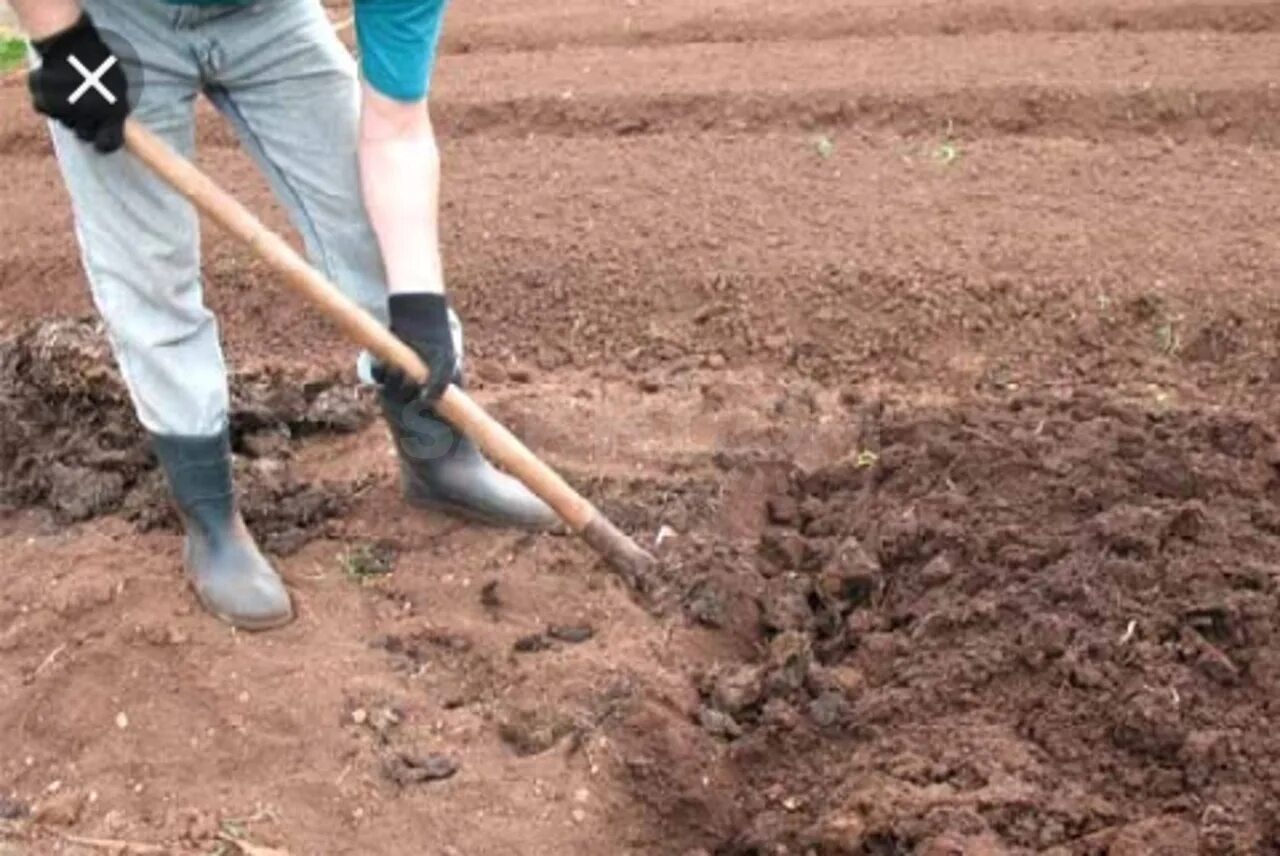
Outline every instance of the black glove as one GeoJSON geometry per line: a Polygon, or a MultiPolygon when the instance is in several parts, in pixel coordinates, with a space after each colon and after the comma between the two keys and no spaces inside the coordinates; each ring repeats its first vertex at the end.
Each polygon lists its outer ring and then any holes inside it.
{"type": "Polygon", "coordinates": [[[447,298],[441,294],[415,294],[395,294],[389,298],[390,328],[393,333],[413,349],[429,368],[430,376],[426,384],[421,387],[392,366],[380,366],[375,373],[376,379],[383,383],[385,392],[394,400],[406,402],[422,397],[429,401],[436,401],[455,378],[458,368],[458,356],[455,350],[447,298]]]}
{"type": "Polygon", "coordinates": [[[41,65],[30,73],[28,81],[35,110],[56,120],[73,131],[79,139],[92,144],[101,153],[115,152],[123,146],[123,125],[130,112],[128,80],[118,58],[103,40],[89,16],[85,13],[75,25],[53,36],[31,43],[41,58],[41,65]],[[91,82],[107,62],[111,66],[98,76],[94,86],[91,82]]]}

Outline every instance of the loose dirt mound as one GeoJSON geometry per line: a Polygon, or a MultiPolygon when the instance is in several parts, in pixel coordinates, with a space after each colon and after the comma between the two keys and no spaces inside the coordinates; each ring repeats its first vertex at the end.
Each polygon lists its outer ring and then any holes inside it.
{"type": "Polygon", "coordinates": [[[1276,435],[1252,415],[1217,411],[1174,412],[1073,391],[923,410],[872,403],[858,407],[861,443],[837,463],[794,473],[789,488],[767,500],[769,525],[753,554],[741,545],[694,541],[673,557],[685,573],[704,567],[686,602],[697,621],[731,628],[759,648],[751,661],[710,667],[701,678],[701,727],[731,745],[725,762],[744,786],[718,809],[739,827],[720,840],[717,853],[817,852],[845,854],[987,852],[1068,847],[1070,852],[1124,852],[1128,837],[1147,847],[1162,834],[1185,848],[1198,836],[1207,852],[1259,852],[1275,844],[1280,816],[1280,744],[1272,725],[1280,677],[1276,639],[1280,523],[1272,503],[1280,484],[1276,435]]]}
{"type": "MultiPolygon", "coordinates": [[[[99,326],[88,321],[57,321],[35,324],[0,344],[0,506],[46,508],[64,523],[122,511],[147,528],[177,526],[163,482],[99,326]]],[[[287,552],[297,548],[318,524],[342,511],[357,485],[310,486],[292,477],[287,464],[294,442],[310,435],[354,432],[368,423],[372,412],[349,385],[343,386],[332,376],[306,378],[297,372],[253,370],[236,373],[232,380],[232,429],[234,449],[243,455],[238,462],[243,507],[249,522],[260,530],[270,548],[287,552]]]]}

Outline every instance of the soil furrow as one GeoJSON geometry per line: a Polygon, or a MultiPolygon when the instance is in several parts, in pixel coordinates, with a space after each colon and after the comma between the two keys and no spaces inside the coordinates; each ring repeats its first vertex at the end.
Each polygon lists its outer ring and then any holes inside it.
{"type": "Polygon", "coordinates": [[[888,5],[879,2],[813,3],[790,0],[781,3],[747,0],[728,3],[704,1],[683,3],[623,4],[603,10],[599,3],[563,3],[555,16],[533,11],[527,3],[493,2],[456,7],[442,49],[447,54],[547,50],[567,47],[665,45],[692,43],[810,41],[903,35],[976,35],[1003,32],[1144,32],[1190,30],[1246,33],[1280,30],[1280,5],[1267,2],[1151,2],[1147,0],[1111,0],[1107,2],[1050,2],[1032,3],[968,2],[937,3],[925,0],[888,5]]]}
{"type": "Polygon", "coordinates": [[[1246,89],[1174,88],[1143,88],[1125,92],[1082,92],[1030,85],[929,92],[852,92],[848,89],[812,90],[783,94],[706,94],[587,98],[546,97],[468,105],[442,101],[437,111],[442,130],[455,136],[479,135],[521,137],[531,134],[570,136],[624,136],[644,133],[753,132],[777,129],[820,130],[853,128],[883,130],[905,134],[962,132],[968,135],[1028,134],[1095,139],[1168,134],[1184,140],[1223,137],[1232,141],[1274,145],[1280,138],[1272,117],[1280,107],[1280,92],[1259,86],[1246,89]]]}
{"type": "MultiPolygon", "coordinates": [[[[442,64],[433,107],[445,136],[609,136],[648,133],[756,132],[769,129],[881,128],[901,133],[936,133],[952,127],[974,135],[1007,134],[1107,138],[1164,134],[1184,138],[1225,137],[1234,141],[1275,144],[1277,133],[1273,118],[1280,106],[1280,36],[1162,35],[984,36],[962,41],[943,37],[828,41],[807,43],[685,46],[636,49],[584,49],[538,54],[454,57],[442,64]],[[771,69],[767,77],[753,73],[760,66],[771,69]]],[[[0,155],[48,151],[42,130],[15,99],[3,108],[0,155]]],[[[229,144],[233,138],[223,122],[208,122],[202,137],[211,144],[229,144]]]]}
{"type": "MultiPolygon", "coordinates": [[[[1280,163],[1274,150],[1215,143],[1178,145],[1159,140],[1101,143],[1033,138],[891,137],[857,134],[771,134],[760,136],[646,136],[623,141],[542,137],[522,141],[469,138],[446,142],[444,216],[451,286],[469,323],[470,343],[484,358],[549,371],[568,366],[614,368],[634,352],[668,354],[673,363],[712,355],[766,364],[778,357],[771,339],[799,333],[816,341],[797,358],[814,370],[851,365],[875,348],[916,353],[893,370],[908,375],[935,371],[945,349],[910,340],[917,315],[946,314],[957,331],[969,323],[975,341],[988,329],[1022,323],[992,311],[989,290],[1003,283],[1036,293],[1046,331],[1065,313],[1152,293],[1189,303],[1208,290],[1242,306],[1256,305],[1280,274],[1272,235],[1280,210],[1268,189],[1280,181],[1280,163]],[[666,344],[661,328],[720,331],[704,349],[666,344]],[[919,305],[904,296],[922,292],[946,295],[919,305]],[[709,304],[716,311],[696,325],[690,319],[709,304]]],[[[309,307],[291,298],[280,300],[280,286],[264,266],[210,228],[205,271],[211,304],[234,319],[222,326],[234,355],[264,355],[280,340],[310,360],[341,368],[351,353],[309,307]],[[266,323],[274,333],[265,341],[257,333],[266,323]]],[[[66,210],[49,206],[32,209],[0,249],[0,299],[11,322],[46,314],[90,311],[66,210]]],[[[278,228],[287,228],[250,164],[238,153],[214,148],[202,163],[278,228]]],[[[0,159],[0,172],[51,187],[56,180],[51,162],[0,159]]],[[[1154,321],[1133,330],[1157,349],[1154,321]]]]}

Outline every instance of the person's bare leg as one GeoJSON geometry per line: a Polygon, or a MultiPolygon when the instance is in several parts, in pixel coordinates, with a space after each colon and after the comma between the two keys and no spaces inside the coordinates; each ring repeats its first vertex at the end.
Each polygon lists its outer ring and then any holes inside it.
{"type": "Polygon", "coordinates": [[[364,200],[384,258],[391,294],[431,293],[441,294],[445,291],[439,239],[438,212],[440,177],[440,156],[425,100],[407,103],[385,97],[365,83],[363,93],[359,153],[364,200]]]}
{"type": "MultiPolygon", "coordinates": [[[[359,150],[363,194],[369,217],[383,254],[388,279],[391,329],[412,345],[430,364],[431,347],[421,347],[439,325],[438,312],[447,312],[439,236],[438,211],[441,161],[425,100],[403,103],[383,96],[365,84],[359,150]]],[[[399,451],[405,497],[410,503],[498,525],[538,529],[550,528],[557,520],[553,511],[517,481],[491,467],[473,443],[436,415],[429,400],[387,383],[382,394],[383,410],[399,451]]],[[[460,369],[449,380],[463,382],[460,369]]]]}

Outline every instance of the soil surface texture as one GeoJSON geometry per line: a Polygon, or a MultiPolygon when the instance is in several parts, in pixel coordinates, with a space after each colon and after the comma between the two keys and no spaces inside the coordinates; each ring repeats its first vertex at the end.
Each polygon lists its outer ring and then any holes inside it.
{"type": "MultiPolygon", "coordinates": [[[[236,633],[202,613],[182,579],[179,525],[91,304],[51,146],[16,77],[0,87],[0,402],[0,856],[160,853],[232,856],[767,856],[1260,854],[1280,852],[1280,298],[1280,136],[1280,5],[1262,0],[952,0],[564,0],[472,0],[452,6],[432,97],[445,160],[442,215],[449,286],[467,328],[468,385],[478,399],[662,561],[643,591],[617,577],[576,538],[486,529],[404,505],[391,440],[354,376],[354,349],[244,248],[208,226],[203,281],[228,351],[238,488],[248,521],[292,590],[299,619],[272,634],[236,633]]],[[[221,116],[200,105],[199,163],[274,227],[288,230],[283,213],[221,116]]]]}

